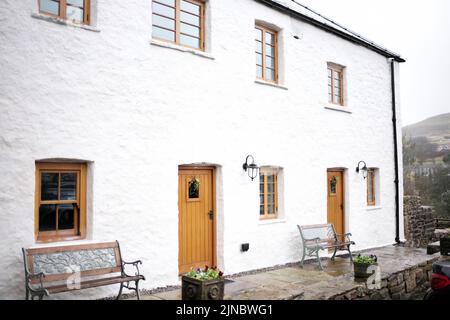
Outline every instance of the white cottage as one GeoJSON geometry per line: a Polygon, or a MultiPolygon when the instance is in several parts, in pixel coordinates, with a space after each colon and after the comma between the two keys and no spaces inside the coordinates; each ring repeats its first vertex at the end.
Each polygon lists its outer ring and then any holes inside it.
{"type": "MultiPolygon", "coordinates": [[[[24,298],[24,275],[21,248],[49,246],[119,240],[124,256],[143,260],[142,273],[147,277],[141,288],[150,289],[179,283],[179,274],[199,265],[215,265],[230,274],[298,261],[302,255],[298,225],[332,222],[339,232],[352,232],[356,250],[388,245],[403,239],[402,208],[401,148],[398,94],[398,64],[404,61],[400,56],[290,1],[248,0],[140,0],[118,1],[94,0],[5,0],[0,2],[0,263],[0,291],[0,298],[24,298]],[[253,161],[261,168],[253,181],[242,167],[248,155],[248,165],[253,161]],[[355,168],[369,167],[366,180],[355,168]]],[[[117,287],[111,286],[55,296],[61,298],[96,298],[117,294],[117,287]]]]}

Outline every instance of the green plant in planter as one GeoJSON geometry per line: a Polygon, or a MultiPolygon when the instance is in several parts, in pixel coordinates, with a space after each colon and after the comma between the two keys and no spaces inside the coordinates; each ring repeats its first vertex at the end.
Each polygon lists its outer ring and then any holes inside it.
{"type": "Polygon", "coordinates": [[[369,256],[358,254],[358,256],[354,258],[354,263],[357,264],[371,265],[377,263],[377,259],[376,255],[369,255],[369,256]]]}
{"type": "Polygon", "coordinates": [[[189,277],[199,280],[204,281],[210,280],[217,279],[221,278],[223,275],[222,271],[218,270],[215,266],[211,268],[207,266],[206,265],[204,269],[198,268],[187,273],[186,276],[189,277]]]}
{"type": "Polygon", "coordinates": [[[366,278],[373,274],[368,272],[369,267],[374,266],[372,265],[377,265],[377,259],[376,255],[364,255],[358,254],[354,259],[353,265],[354,269],[354,274],[355,278],[366,278]]]}
{"type": "Polygon", "coordinates": [[[198,268],[187,273],[182,278],[182,300],[223,300],[224,294],[224,282],[223,273],[215,267],[209,268],[207,265],[204,269],[198,268]]]}

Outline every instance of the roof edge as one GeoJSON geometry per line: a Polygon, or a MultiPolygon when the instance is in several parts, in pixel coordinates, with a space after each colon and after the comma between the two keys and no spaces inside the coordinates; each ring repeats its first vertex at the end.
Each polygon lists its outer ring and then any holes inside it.
{"type": "Polygon", "coordinates": [[[253,0],[255,1],[279,11],[295,17],[301,20],[311,24],[319,28],[336,35],[349,41],[359,44],[388,58],[392,58],[396,61],[400,63],[407,62],[401,56],[388,50],[382,48],[372,43],[363,40],[357,37],[347,33],[341,31],[327,24],[318,21],[311,17],[305,15],[287,6],[277,2],[270,0],[253,0]]]}

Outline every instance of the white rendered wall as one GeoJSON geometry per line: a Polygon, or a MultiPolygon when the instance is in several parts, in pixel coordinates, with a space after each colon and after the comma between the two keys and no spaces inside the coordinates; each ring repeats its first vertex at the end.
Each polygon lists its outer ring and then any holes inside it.
{"type": "MultiPolygon", "coordinates": [[[[178,284],[178,165],[204,162],[217,165],[218,264],[228,274],[296,261],[300,258],[301,248],[296,224],[325,223],[327,218],[326,168],[346,168],[346,226],[360,249],[392,244],[395,237],[395,197],[390,74],[390,65],[385,57],[250,0],[209,0],[207,6],[207,53],[202,56],[151,44],[151,0],[97,1],[95,29],[91,30],[48,22],[36,16],[35,1],[2,0],[0,4],[0,202],[0,271],[0,298],[23,298],[24,292],[21,247],[37,246],[34,239],[35,160],[54,158],[89,160],[88,241],[120,241],[124,259],[143,259],[144,289],[178,284]],[[280,219],[269,222],[259,222],[259,182],[250,180],[241,168],[247,154],[253,154],[258,165],[271,165],[283,168],[282,198],[280,219]],[[280,75],[282,88],[255,84],[254,29],[255,20],[267,22],[280,29],[280,75]],[[327,109],[327,61],[345,65],[345,98],[350,114],[327,109]],[[354,171],[359,160],[380,169],[380,206],[375,210],[366,210],[366,181],[354,171]],[[240,253],[240,243],[250,242],[250,251],[240,253]],[[300,33],[298,41],[292,36],[300,33]]],[[[97,298],[117,293],[116,285],[55,296],[55,298],[97,298]]]]}

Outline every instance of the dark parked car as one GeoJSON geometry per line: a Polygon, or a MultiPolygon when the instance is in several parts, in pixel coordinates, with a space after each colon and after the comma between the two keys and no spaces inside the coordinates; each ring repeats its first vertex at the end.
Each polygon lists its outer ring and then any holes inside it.
{"type": "Polygon", "coordinates": [[[431,282],[431,288],[429,289],[424,297],[424,300],[443,300],[450,301],[450,260],[446,261],[441,261],[433,263],[433,272],[431,282]]]}

